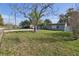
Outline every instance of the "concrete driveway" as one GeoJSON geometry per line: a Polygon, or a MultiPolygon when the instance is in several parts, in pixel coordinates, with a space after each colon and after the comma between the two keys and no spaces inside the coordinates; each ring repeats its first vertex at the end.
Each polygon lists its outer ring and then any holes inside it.
{"type": "Polygon", "coordinates": [[[16,32],[21,31],[19,32],[28,31],[34,31],[34,29],[16,29],[14,30],[4,30],[4,32],[16,32]]]}

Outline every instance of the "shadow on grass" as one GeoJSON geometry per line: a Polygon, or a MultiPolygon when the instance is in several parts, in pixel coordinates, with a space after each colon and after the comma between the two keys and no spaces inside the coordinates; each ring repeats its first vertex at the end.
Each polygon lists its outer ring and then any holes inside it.
{"type": "Polygon", "coordinates": [[[57,38],[53,37],[54,38],[41,38],[33,39],[37,42],[46,43],[58,42],[59,40],[59,42],[68,41],[75,41],[73,39],[68,37],[62,38],[63,37],[59,38],[61,37],[57,38]]]}
{"type": "Polygon", "coordinates": [[[67,32],[63,32],[59,31],[61,32],[48,33],[43,33],[46,35],[44,37],[40,37],[33,40],[35,40],[39,42],[47,42],[45,43],[49,42],[53,42],[60,41],[60,42],[65,41],[73,41],[75,40],[71,37],[71,33],[67,32]]]}
{"type": "MultiPolygon", "coordinates": [[[[27,39],[29,35],[29,41],[32,42],[34,41],[34,42],[41,42],[41,43],[51,43],[52,42],[60,41],[61,43],[62,41],[74,41],[71,36],[71,33],[70,32],[56,31],[54,32],[54,31],[52,31],[51,32],[49,31],[47,32],[46,30],[45,32],[27,32],[27,34],[24,32],[24,34],[22,34],[27,36],[22,36],[25,37],[27,39]],[[42,34],[44,35],[42,36],[42,34]],[[29,34],[27,35],[27,34],[29,34]]],[[[20,42],[20,37],[18,35],[14,35],[12,37],[9,37],[7,38],[9,41],[12,41],[12,42],[17,43],[20,42]]],[[[21,32],[19,32],[19,34],[21,34],[21,32]]],[[[18,33],[18,32],[15,32],[18,33]]],[[[23,33],[23,32],[22,33],[23,33]]]]}

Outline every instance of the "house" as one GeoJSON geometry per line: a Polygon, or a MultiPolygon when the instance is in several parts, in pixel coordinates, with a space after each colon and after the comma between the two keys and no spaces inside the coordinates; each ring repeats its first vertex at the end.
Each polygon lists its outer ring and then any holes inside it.
{"type": "MultiPolygon", "coordinates": [[[[70,27],[67,22],[64,24],[58,23],[54,24],[50,24],[45,26],[38,26],[38,29],[42,29],[51,30],[58,30],[68,32],[72,31],[70,29],[70,27]]],[[[34,29],[34,26],[32,25],[30,25],[30,28],[34,29]]]]}
{"type": "Polygon", "coordinates": [[[65,25],[66,24],[50,24],[46,26],[45,25],[45,29],[50,30],[60,30],[64,31],[65,25]]]}
{"type": "Polygon", "coordinates": [[[72,31],[70,30],[70,26],[67,25],[67,23],[63,24],[57,24],[59,23],[55,24],[52,24],[45,26],[45,29],[50,30],[59,30],[67,32],[68,32],[72,31]]]}

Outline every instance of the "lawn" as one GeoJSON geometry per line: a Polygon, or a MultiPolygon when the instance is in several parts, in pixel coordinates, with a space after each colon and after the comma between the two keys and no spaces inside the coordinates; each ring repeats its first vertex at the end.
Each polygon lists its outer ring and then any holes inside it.
{"type": "Polygon", "coordinates": [[[72,40],[71,37],[71,33],[67,32],[59,31],[42,30],[35,33],[36,32],[19,32],[7,33],[5,34],[3,39],[1,48],[0,49],[0,55],[18,55],[16,56],[20,55],[24,56],[22,55],[26,56],[31,55],[35,56],[33,55],[38,56],[64,56],[71,55],[71,56],[75,55],[79,55],[79,40],[72,40]]]}

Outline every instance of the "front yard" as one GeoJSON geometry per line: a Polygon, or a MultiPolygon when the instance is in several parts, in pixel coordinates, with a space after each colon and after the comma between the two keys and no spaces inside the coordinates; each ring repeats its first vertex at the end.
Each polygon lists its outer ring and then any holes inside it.
{"type": "Polygon", "coordinates": [[[79,55],[79,40],[73,40],[71,39],[71,35],[69,34],[72,34],[68,32],[58,31],[42,30],[35,33],[36,32],[20,32],[6,33],[4,36],[2,44],[0,51],[0,55],[26,55],[24,56],[31,55],[41,55],[39,56],[43,55],[48,56],[46,55],[50,56],[52,55],[52,56],[56,55],[54,56],[59,55],[57,56],[64,55],[79,55]]]}

